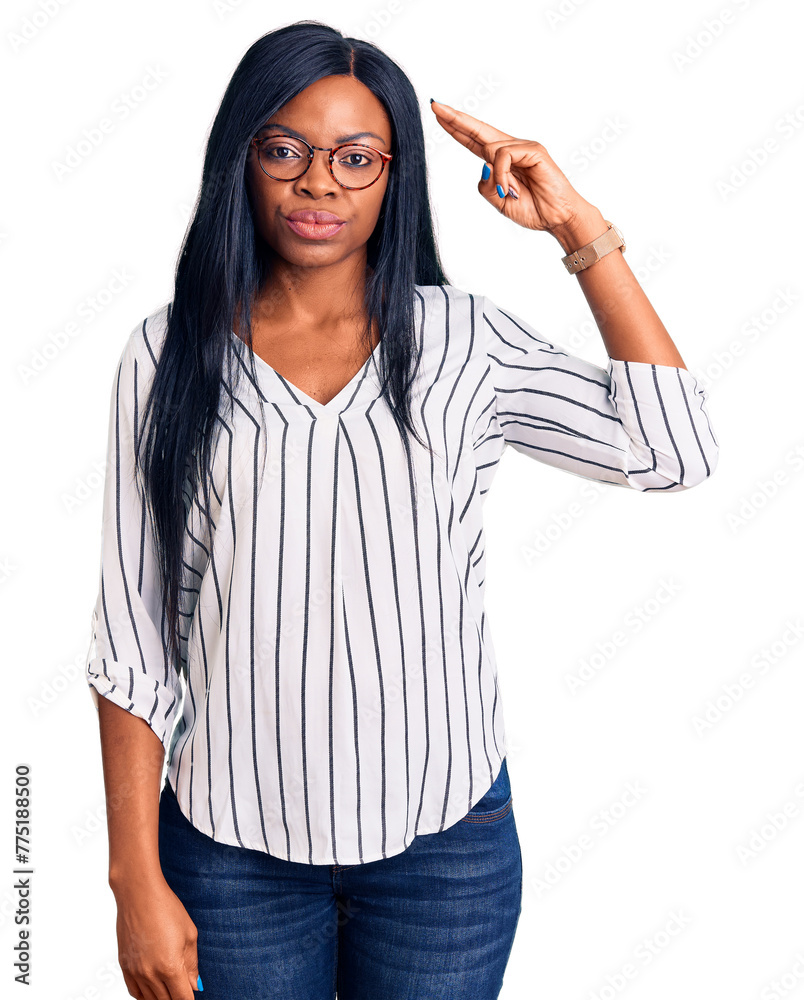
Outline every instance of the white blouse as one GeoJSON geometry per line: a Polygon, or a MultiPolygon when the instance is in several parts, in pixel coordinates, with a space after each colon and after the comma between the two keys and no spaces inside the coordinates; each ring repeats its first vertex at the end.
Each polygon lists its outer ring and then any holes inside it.
{"type": "Polygon", "coordinates": [[[251,382],[245,343],[230,333],[244,375],[231,416],[220,413],[209,494],[213,528],[208,534],[200,508],[204,491],[187,507],[181,666],[168,664],[152,534],[134,483],[134,438],[166,328],[169,304],[145,319],[130,335],[121,356],[111,396],[100,577],[85,675],[96,707],[99,694],[146,721],[165,746],[169,780],[184,814],[197,829],[217,841],[308,864],[360,864],[401,853],[417,835],[442,831],[463,818],[494,782],[507,749],[493,643],[484,612],[485,551],[482,507],[505,445],[573,475],[643,491],[676,492],[699,484],[714,471],[719,456],[702,385],[684,368],[609,359],[606,371],[544,339],[528,323],[485,298],[448,286],[415,286],[417,344],[422,353],[412,408],[428,450],[411,441],[415,482],[390,410],[381,398],[374,353],[341,391],[325,405],[306,395],[255,354],[258,382],[251,382]]]}

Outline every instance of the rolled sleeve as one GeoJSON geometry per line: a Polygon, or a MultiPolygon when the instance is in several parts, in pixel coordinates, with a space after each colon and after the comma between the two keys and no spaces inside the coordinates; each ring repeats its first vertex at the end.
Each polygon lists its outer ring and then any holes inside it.
{"type": "Polygon", "coordinates": [[[507,444],[519,452],[583,478],[644,491],[676,492],[695,486],[710,476],[716,468],[719,450],[706,407],[707,393],[699,381],[685,368],[608,358],[606,370],[574,355],[561,345],[549,342],[525,321],[483,297],[483,322],[496,398],[497,422],[507,444]]]}
{"type": "Polygon", "coordinates": [[[101,558],[98,594],[92,614],[92,640],[84,671],[96,711],[101,695],[145,721],[159,738],[167,755],[182,697],[182,685],[178,671],[168,659],[167,646],[163,632],[164,613],[154,539],[150,521],[139,494],[135,473],[135,447],[140,417],[155,368],[153,335],[148,340],[148,319],[132,332],[120,358],[111,394],[101,540],[101,558]]]}

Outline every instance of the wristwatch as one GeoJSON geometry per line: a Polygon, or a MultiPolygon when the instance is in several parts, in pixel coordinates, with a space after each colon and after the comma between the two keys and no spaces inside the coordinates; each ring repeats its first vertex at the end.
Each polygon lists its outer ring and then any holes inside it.
{"type": "Polygon", "coordinates": [[[625,253],[626,245],[623,236],[619,229],[610,222],[604,220],[609,228],[604,234],[577,250],[563,257],[562,260],[569,274],[574,274],[589,267],[600,259],[606,254],[620,247],[625,253]]]}

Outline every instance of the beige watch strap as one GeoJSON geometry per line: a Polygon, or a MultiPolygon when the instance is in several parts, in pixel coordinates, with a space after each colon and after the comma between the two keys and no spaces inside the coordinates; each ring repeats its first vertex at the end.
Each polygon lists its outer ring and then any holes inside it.
{"type": "Polygon", "coordinates": [[[625,251],[625,242],[619,230],[609,220],[604,220],[609,228],[606,232],[588,244],[563,257],[562,260],[569,274],[574,274],[592,265],[608,253],[620,247],[625,251]]]}

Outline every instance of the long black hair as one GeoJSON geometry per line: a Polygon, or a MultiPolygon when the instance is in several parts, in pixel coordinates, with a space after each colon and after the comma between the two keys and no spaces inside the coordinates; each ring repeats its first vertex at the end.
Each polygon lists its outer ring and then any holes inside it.
{"type": "MultiPolygon", "coordinates": [[[[181,591],[184,583],[183,542],[190,502],[201,485],[205,500],[198,508],[209,512],[210,456],[219,406],[232,398],[222,374],[234,391],[240,370],[233,356],[232,330],[235,324],[251,348],[251,305],[272,268],[272,254],[256,233],[244,177],[250,142],[271,115],[309,85],[328,75],[349,75],[359,80],[381,101],[392,125],[391,168],[378,223],[367,243],[366,312],[366,348],[370,352],[372,323],[377,323],[382,337],[377,357],[383,391],[410,460],[409,434],[424,445],[411,419],[410,391],[418,365],[414,324],[415,285],[450,285],[440,263],[430,208],[421,113],[414,88],[402,69],[373,43],[350,37],[319,21],[303,19],[267,33],[250,46],[232,75],[209,133],[200,189],[176,264],[174,288],[163,345],[142,419],[150,423],[138,459],[150,511],[161,578],[169,659],[178,666],[181,655],[181,591]]],[[[249,350],[253,380],[257,382],[253,356],[249,350]]]]}

